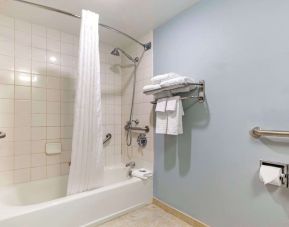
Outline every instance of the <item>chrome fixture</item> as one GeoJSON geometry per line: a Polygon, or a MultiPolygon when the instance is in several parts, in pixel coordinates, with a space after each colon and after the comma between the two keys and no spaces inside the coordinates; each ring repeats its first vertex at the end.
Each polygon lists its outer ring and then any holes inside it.
{"type": "Polygon", "coordinates": [[[103,142],[103,144],[105,144],[112,138],[112,134],[111,133],[107,133],[109,134],[106,134],[106,136],[103,142]]]}
{"type": "MultiPolygon", "coordinates": [[[[63,14],[69,16],[76,18],[81,19],[81,16],[65,11],[55,8],[52,7],[39,4],[23,0],[13,0],[15,1],[27,4],[40,8],[63,14]]],[[[146,43],[142,43],[131,36],[117,29],[107,25],[100,23],[99,22],[99,26],[111,30],[120,34],[132,40],[137,43],[143,47],[145,51],[151,49],[151,42],[146,43]]]]}
{"type": "MultiPolygon", "coordinates": [[[[187,86],[191,86],[193,85],[197,86],[197,91],[198,95],[196,96],[190,96],[192,95],[180,97],[181,100],[192,99],[196,99],[198,102],[203,103],[204,103],[206,99],[205,90],[205,82],[206,81],[202,80],[197,83],[190,83],[186,85],[183,85],[185,86],[180,88],[186,88],[187,86]]],[[[175,96],[180,94],[177,93],[174,93],[174,89],[170,90],[164,90],[163,88],[159,88],[155,90],[154,89],[154,94],[156,94],[159,92],[165,92],[163,91],[170,93],[171,95],[167,97],[169,97],[175,96]]],[[[155,104],[156,104],[158,99],[156,99],[150,103],[155,104]]],[[[144,92],[144,94],[146,94],[150,95],[152,91],[148,91],[150,92],[144,92]]],[[[166,98],[166,97],[162,97],[162,98],[166,98]]],[[[179,88],[175,88],[178,89],[180,89],[179,88]]],[[[193,88],[192,92],[194,90],[193,88]]]]}
{"type": "Polygon", "coordinates": [[[137,142],[140,147],[145,147],[147,145],[147,141],[146,134],[144,133],[140,133],[137,139],[137,142]]]}
{"type": "Polygon", "coordinates": [[[145,131],[143,132],[148,133],[149,131],[149,126],[145,126],[144,128],[140,127],[135,127],[131,126],[131,123],[129,122],[128,121],[124,128],[126,131],[130,131],[128,130],[135,131],[145,131]]]}
{"type": "Polygon", "coordinates": [[[133,161],[129,161],[131,162],[126,163],[126,165],[124,166],[129,167],[128,176],[131,177],[132,177],[132,170],[136,165],[137,164],[133,161]]]}
{"type": "Polygon", "coordinates": [[[260,169],[262,165],[265,166],[269,166],[281,168],[281,174],[280,178],[281,182],[281,187],[285,187],[287,188],[289,187],[288,180],[289,174],[288,176],[289,172],[289,165],[287,164],[282,163],[278,162],[274,162],[268,161],[260,160],[260,169]]]}
{"type": "Polygon", "coordinates": [[[133,58],[123,50],[119,48],[114,48],[111,54],[116,56],[120,56],[120,55],[119,51],[123,53],[126,57],[134,63],[133,66],[134,66],[133,75],[133,87],[131,103],[130,116],[126,126],[124,127],[127,128],[126,141],[127,146],[131,146],[132,140],[132,132],[131,130],[132,124],[134,121],[137,125],[139,122],[138,120],[133,121],[133,113],[134,101],[135,97],[136,81],[136,74],[137,68],[139,64],[139,57],[133,58]]]}
{"type": "Polygon", "coordinates": [[[135,95],[136,83],[136,74],[137,68],[139,64],[139,58],[137,57],[134,58],[128,54],[123,50],[119,48],[114,48],[111,53],[111,54],[116,56],[120,56],[120,52],[123,54],[130,60],[134,63],[133,78],[133,87],[131,104],[130,115],[129,120],[126,125],[125,128],[127,130],[126,141],[127,146],[131,146],[132,140],[132,135],[131,130],[132,124],[134,121],[137,125],[139,122],[138,120],[133,121],[133,111],[135,95]]]}
{"type": "Polygon", "coordinates": [[[6,133],[0,131],[0,139],[5,138],[6,137],[6,133]]]}
{"type": "MultiPolygon", "coordinates": [[[[105,138],[103,142],[103,145],[107,143],[112,137],[112,134],[111,133],[107,133],[105,138]]],[[[70,166],[71,165],[71,161],[67,162],[64,163],[66,163],[70,166]]]]}
{"type": "Polygon", "coordinates": [[[135,163],[134,161],[131,161],[127,163],[126,164],[125,166],[127,167],[134,168],[136,164],[135,163]]]}
{"type": "Polygon", "coordinates": [[[139,120],[137,118],[136,120],[132,120],[132,122],[134,122],[137,126],[139,124],[139,120]]]}
{"type": "Polygon", "coordinates": [[[139,58],[137,57],[134,58],[128,54],[123,50],[120,48],[114,48],[111,52],[111,54],[116,56],[120,56],[119,50],[121,53],[122,53],[130,60],[134,63],[137,63],[139,60],[139,58]]]}
{"type": "Polygon", "coordinates": [[[259,138],[263,136],[276,137],[289,137],[289,131],[270,130],[264,130],[259,127],[255,127],[250,131],[250,135],[255,138],[259,138]]]}

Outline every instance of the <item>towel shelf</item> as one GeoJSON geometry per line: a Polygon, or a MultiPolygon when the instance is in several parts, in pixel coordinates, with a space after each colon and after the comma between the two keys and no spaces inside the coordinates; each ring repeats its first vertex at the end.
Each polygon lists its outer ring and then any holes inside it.
{"type": "Polygon", "coordinates": [[[251,136],[255,138],[259,138],[263,136],[276,137],[289,137],[289,131],[270,130],[264,130],[259,127],[254,127],[250,132],[251,136]]]}
{"type": "MultiPolygon", "coordinates": [[[[194,85],[197,87],[197,96],[192,96],[190,95],[186,96],[182,96],[181,95],[181,93],[174,93],[174,89],[170,90],[167,90],[159,89],[159,92],[158,92],[153,95],[159,94],[162,92],[170,92],[170,96],[163,97],[161,98],[166,98],[174,96],[180,95],[181,97],[180,99],[182,100],[191,99],[195,99],[199,102],[202,103],[206,100],[205,91],[205,82],[206,81],[202,80],[197,83],[191,83],[181,88],[185,88],[189,86],[194,85]]],[[[150,103],[155,104],[156,104],[158,99],[156,99],[150,103]]],[[[192,89],[192,90],[188,92],[191,92],[196,89],[192,89]]]]}

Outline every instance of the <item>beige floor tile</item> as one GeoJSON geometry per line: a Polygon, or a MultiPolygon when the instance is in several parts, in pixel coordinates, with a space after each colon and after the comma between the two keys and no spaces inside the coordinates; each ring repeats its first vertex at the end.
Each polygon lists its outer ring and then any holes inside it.
{"type": "Polygon", "coordinates": [[[97,226],[104,227],[189,227],[192,226],[188,224],[179,219],[172,215],[166,212],[160,208],[152,204],[134,211],[113,220],[97,226]]]}

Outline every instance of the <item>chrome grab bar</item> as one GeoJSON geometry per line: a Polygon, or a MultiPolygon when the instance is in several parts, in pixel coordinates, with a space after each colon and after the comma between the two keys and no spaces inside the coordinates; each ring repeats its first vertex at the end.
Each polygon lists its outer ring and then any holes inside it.
{"type": "Polygon", "coordinates": [[[1,131],[0,132],[0,139],[5,138],[6,137],[6,133],[5,133],[1,131]]]}
{"type": "Polygon", "coordinates": [[[276,137],[289,137],[289,131],[270,130],[264,130],[259,127],[254,127],[250,132],[251,136],[255,138],[259,138],[263,136],[276,137]]]}
{"type": "Polygon", "coordinates": [[[135,131],[143,131],[147,133],[149,132],[149,126],[145,126],[144,128],[138,127],[131,127],[130,125],[126,125],[125,128],[126,131],[130,130],[135,131]]]}
{"type": "MultiPolygon", "coordinates": [[[[109,133],[107,134],[106,135],[106,136],[103,142],[103,145],[107,143],[112,137],[112,135],[113,134],[109,133]]],[[[64,162],[66,163],[70,166],[71,165],[71,161],[67,161],[69,162],[64,162]]]]}
{"type": "Polygon", "coordinates": [[[103,144],[105,144],[112,138],[112,134],[111,133],[107,133],[109,134],[106,134],[106,136],[103,142],[103,144]]]}

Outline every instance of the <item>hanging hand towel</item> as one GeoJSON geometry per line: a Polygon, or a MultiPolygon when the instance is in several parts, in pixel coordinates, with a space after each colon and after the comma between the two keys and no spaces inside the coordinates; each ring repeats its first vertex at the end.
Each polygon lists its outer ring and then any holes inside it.
{"type": "Polygon", "coordinates": [[[176,96],[168,98],[166,107],[166,111],[175,111],[176,109],[177,103],[180,98],[179,96],[176,96]]]}
{"type": "Polygon", "coordinates": [[[167,125],[167,134],[172,135],[176,135],[183,134],[182,117],[184,115],[182,103],[179,96],[178,97],[176,105],[176,110],[174,111],[167,111],[168,120],[167,125]]]}
{"type": "Polygon", "coordinates": [[[164,99],[159,99],[157,102],[156,109],[155,107],[155,112],[165,112],[166,110],[167,102],[167,98],[162,98],[164,99]]]}
{"type": "Polygon", "coordinates": [[[167,99],[165,97],[164,99],[160,99],[157,101],[156,110],[155,108],[156,114],[156,133],[161,134],[165,134],[167,130],[167,113],[165,112],[166,110],[167,99]]]}

